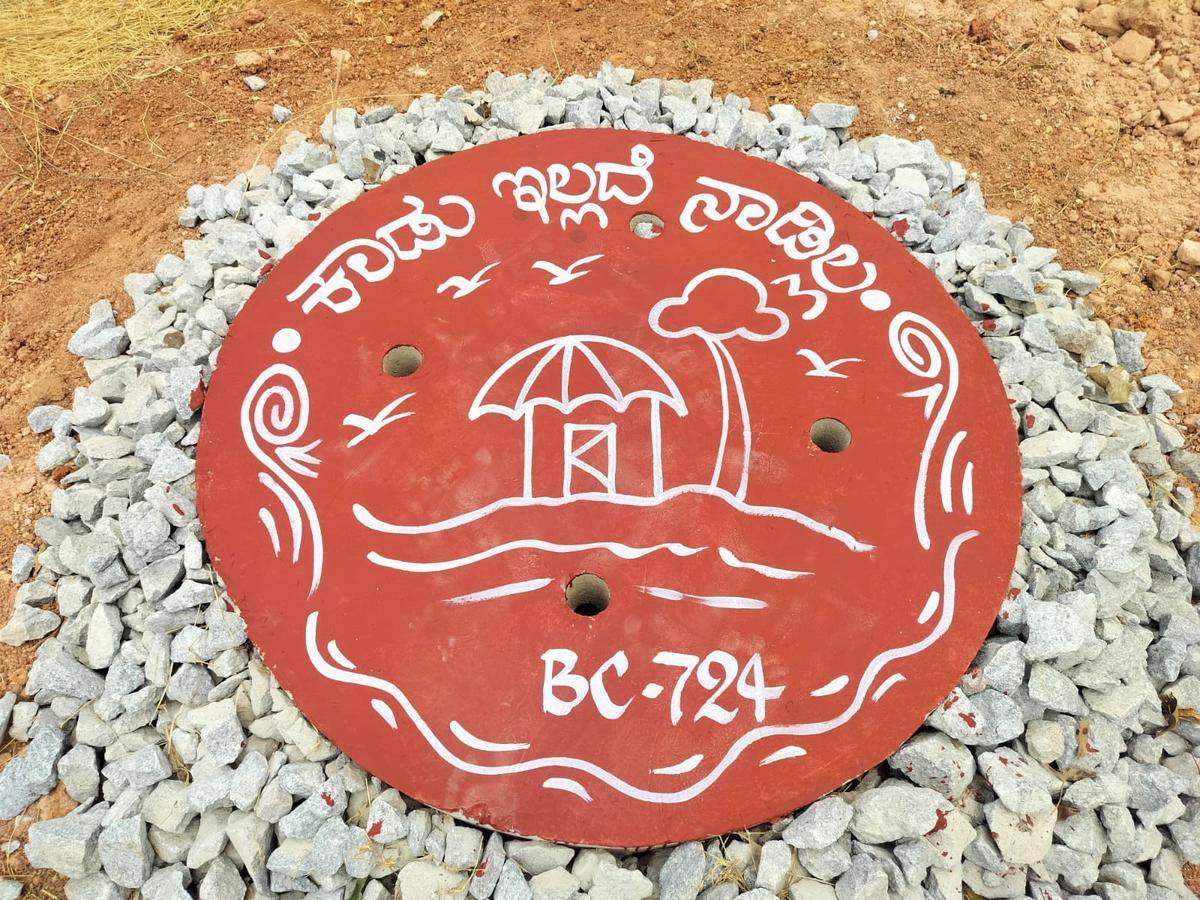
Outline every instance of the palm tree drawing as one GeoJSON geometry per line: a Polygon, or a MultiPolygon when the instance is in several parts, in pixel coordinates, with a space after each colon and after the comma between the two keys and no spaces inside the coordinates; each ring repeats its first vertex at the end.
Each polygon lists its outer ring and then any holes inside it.
{"type": "Polygon", "coordinates": [[[745,395],[737,365],[726,343],[734,338],[757,342],[772,341],[786,334],[790,323],[786,314],[768,304],[766,287],[757,277],[740,269],[722,267],[705,270],[688,282],[680,296],[661,299],[650,311],[649,322],[652,331],[666,338],[698,337],[704,342],[713,358],[717,370],[722,404],[722,420],[721,433],[710,485],[716,488],[721,480],[731,433],[731,393],[736,400],[736,411],[741,423],[742,464],[735,496],[740,500],[745,498],[748,483],[751,448],[751,426],[745,395]],[[748,314],[736,319],[738,298],[753,297],[754,307],[748,314]],[[705,299],[693,298],[692,293],[706,283],[705,299]],[[764,329],[754,327],[760,317],[771,327],[764,329]],[[723,324],[717,325],[705,321],[705,313],[723,324]],[[731,321],[740,323],[730,328],[731,321]]]}

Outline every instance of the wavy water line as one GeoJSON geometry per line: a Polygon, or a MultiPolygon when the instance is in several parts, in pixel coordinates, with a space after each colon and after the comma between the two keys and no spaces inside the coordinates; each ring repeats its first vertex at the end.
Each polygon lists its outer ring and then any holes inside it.
{"type": "Polygon", "coordinates": [[[668,500],[687,494],[702,494],[722,500],[737,511],[751,516],[786,519],[839,542],[854,552],[868,552],[875,549],[875,545],[861,541],[843,530],[820,522],[794,510],[781,507],[753,505],[739,499],[726,490],[705,485],[692,484],[675,487],[655,497],[651,497],[597,492],[576,494],[566,497],[516,497],[504,498],[477,509],[435,522],[422,525],[402,525],[386,522],[372,514],[363,504],[356,503],[351,507],[358,522],[369,529],[385,534],[412,535],[433,533],[454,528],[480,520],[502,509],[536,507],[556,508],[581,500],[598,501],[618,505],[647,508],[660,505],[668,500]]]}
{"type": "MultiPolygon", "coordinates": [[[[392,698],[437,755],[454,768],[469,774],[488,776],[511,775],[547,769],[564,769],[589,775],[621,794],[643,802],[666,804],[687,802],[707,790],[750,747],[767,738],[824,734],[848,722],[859,712],[882,669],[891,663],[919,653],[936,643],[952,624],[955,606],[955,564],[960,547],[980,533],[974,530],[955,535],[947,547],[943,562],[942,611],[933,629],[920,640],[879,653],[869,662],[860,678],[853,699],[839,715],[823,721],[782,726],[761,726],[748,731],[730,746],[720,761],[704,776],[685,788],[669,791],[658,791],[637,787],[597,764],[573,757],[544,757],[505,764],[479,764],[462,759],[447,747],[415,708],[405,693],[393,683],[384,679],[334,667],[322,655],[317,639],[318,611],[310,612],[306,626],[306,648],[311,663],[322,676],[339,683],[363,686],[392,698]]],[[[896,679],[888,679],[885,686],[890,688],[896,679]]],[[[571,790],[559,782],[554,788],[571,790]]],[[[558,779],[566,784],[571,779],[558,779]]]]}
{"type": "Polygon", "coordinates": [[[577,544],[562,544],[536,539],[522,539],[501,544],[478,553],[454,559],[432,562],[419,562],[395,559],[371,550],[366,556],[369,561],[381,567],[416,573],[442,572],[469,565],[516,550],[525,549],[537,549],[555,553],[569,553],[597,549],[606,550],[623,559],[629,560],[636,559],[664,550],[676,556],[687,557],[703,551],[705,547],[696,548],[677,543],[665,543],[644,547],[633,547],[617,542],[593,542],[577,544]]]}

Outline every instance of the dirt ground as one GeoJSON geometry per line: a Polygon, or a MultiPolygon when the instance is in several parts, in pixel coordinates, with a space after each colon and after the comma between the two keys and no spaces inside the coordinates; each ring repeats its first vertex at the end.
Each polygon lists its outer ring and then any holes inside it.
{"type": "MultiPolygon", "coordinates": [[[[111,297],[122,314],[131,310],[120,283],[125,272],[150,270],[162,253],[178,251],[185,234],[175,223],[187,185],[227,180],[259,159],[271,159],[289,129],[314,131],[331,103],[405,105],[410,97],[455,85],[478,86],[489,71],[544,68],[555,74],[594,71],[603,59],[634,67],[641,76],[714,79],[717,91],[747,94],[760,109],[771,103],[851,102],[862,111],[853,131],[933,139],[942,155],[960,160],[981,180],[992,211],[1027,221],[1066,266],[1104,275],[1093,303],[1112,324],[1148,330],[1149,370],[1171,374],[1183,387],[1191,447],[1200,446],[1200,273],[1174,259],[1180,240],[1200,235],[1200,17],[1187,0],[1134,0],[1126,22],[1158,40],[1152,56],[1140,65],[1116,59],[1107,38],[1080,22],[1097,1],[850,0],[836,3],[543,0],[508,3],[291,0],[236,9],[209,31],[177,34],[166,51],[131,65],[118,85],[64,84],[31,97],[12,91],[2,95],[11,111],[0,119],[0,447],[13,463],[0,477],[0,560],[5,564],[18,541],[34,542],[33,523],[46,512],[57,474],[38,474],[33,457],[43,441],[28,434],[24,416],[37,403],[69,403],[84,371],[64,346],[96,298],[111,297]],[[253,49],[267,57],[266,90],[252,95],[232,63],[235,52],[253,49]],[[1199,108],[1191,124],[1172,124],[1158,102],[1179,100],[1199,108]],[[298,113],[286,126],[275,125],[269,114],[276,101],[298,113]],[[429,29],[421,21],[436,9],[445,15],[429,29]],[[333,49],[350,51],[349,62],[336,63],[333,49]]],[[[35,646],[0,649],[0,690],[21,689],[35,646]]],[[[60,897],[60,884],[39,874],[31,882],[32,896],[60,897]]],[[[23,857],[0,857],[0,872],[22,873],[23,857]]],[[[12,589],[0,589],[0,622],[11,612],[12,589]]],[[[64,802],[53,794],[30,812],[36,815],[64,802]]]]}

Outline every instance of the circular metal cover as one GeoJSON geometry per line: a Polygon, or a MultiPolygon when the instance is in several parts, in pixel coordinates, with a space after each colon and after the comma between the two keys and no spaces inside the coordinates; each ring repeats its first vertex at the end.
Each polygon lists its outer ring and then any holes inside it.
{"type": "Polygon", "coordinates": [[[885,230],[817,184],[769,162],[673,136],[607,130],[555,132],[495,143],[416,168],[330,214],[259,285],[226,338],[205,400],[197,486],[209,552],[269,666],[315,726],[364,767],[419,800],[503,831],[590,845],[634,847],[708,836],[771,819],[834,789],[892,753],[954,685],[976,652],[1009,585],[1019,525],[1019,468],[1010,406],[977,331],[936,282],[885,230]]]}

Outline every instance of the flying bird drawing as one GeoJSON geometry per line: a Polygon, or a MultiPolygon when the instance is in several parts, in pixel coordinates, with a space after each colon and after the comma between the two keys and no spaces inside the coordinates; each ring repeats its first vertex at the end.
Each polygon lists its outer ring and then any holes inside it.
{"type": "Polygon", "coordinates": [[[796,355],[805,357],[815,368],[804,374],[811,377],[849,378],[846,374],[835,371],[840,366],[848,363],[863,362],[861,358],[839,358],[826,363],[818,353],[810,349],[799,349],[796,355]]]}
{"type": "Polygon", "coordinates": [[[817,289],[802,289],[801,274],[790,274],[773,280],[770,284],[786,284],[789,297],[803,296],[812,298],[813,302],[812,306],[800,316],[803,320],[810,321],[820,316],[827,304],[827,292],[817,289]]]}
{"type": "Polygon", "coordinates": [[[347,414],[341,424],[359,429],[359,432],[346,443],[347,448],[352,448],[367,438],[377,433],[387,425],[404,418],[413,415],[411,411],[395,413],[396,409],[413,396],[415,392],[411,392],[396,399],[386,405],[372,417],[356,414],[347,414]]]}
{"type": "Polygon", "coordinates": [[[560,267],[548,261],[538,260],[531,264],[531,268],[538,269],[546,272],[552,276],[548,285],[560,285],[568,283],[589,273],[589,269],[577,269],[577,267],[582,266],[602,258],[604,254],[597,254],[578,259],[565,268],[560,267]]]}
{"type": "Polygon", "coordinates": [[[470,294],[485,284],[489,283],[490,279],[483,279],[482,276],[495,266],[499,265],[499,260],[485,266],[469,278],[461,275],[455,275],[448,278],[438,286],[437,293],[441,294],[451,288],[455,289],[450,299],[458,300],[470,294]]]}

